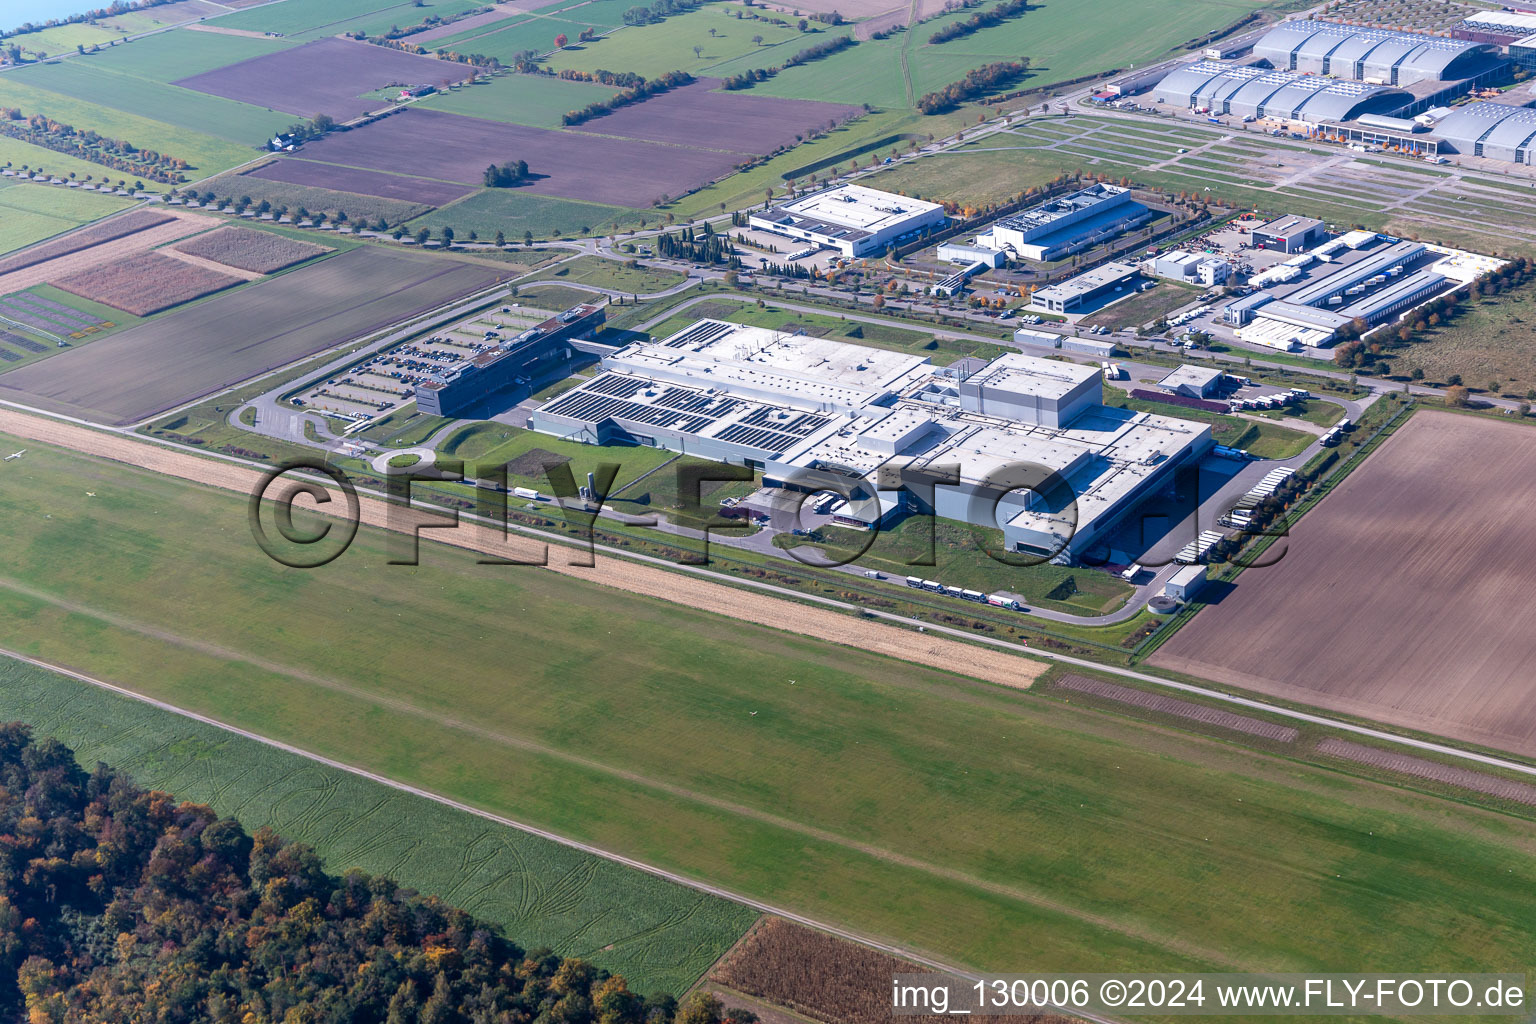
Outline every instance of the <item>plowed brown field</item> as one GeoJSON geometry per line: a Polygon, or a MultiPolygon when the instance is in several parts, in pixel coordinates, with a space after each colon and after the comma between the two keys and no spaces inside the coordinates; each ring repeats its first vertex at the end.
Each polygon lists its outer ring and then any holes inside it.
{"type": "Polygon", "coordinates": [[[1530,669],[1536,661],[1536,544],[1531,508],[1536,507],[1536,432],[1522,425],[1442,412],[1419,412],[1297,526],[1278,565],[1242,572],[1230,594],[1205,609],[1152,657],[1152,664],[1270,695],[1536,757],[1536,690],[1530,669]]]}

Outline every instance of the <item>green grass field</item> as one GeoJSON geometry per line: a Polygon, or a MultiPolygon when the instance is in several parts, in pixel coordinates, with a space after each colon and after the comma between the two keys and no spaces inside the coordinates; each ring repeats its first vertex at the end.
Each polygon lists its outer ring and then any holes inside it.
{"type": "MultiPolygon", "coordinates": [[[[587,472],[595,472],[600,464],[616,464],[620,467],[610,489],[616,491],[673,458],[673,453],[649,447],[598,446],[566,441],[552,436],[487,421],[465,427],[449,436],[439,448],[440,456],[465,461],[466,469],[506,465],[533,451],[546,453],[554,459],[538,456],[543,461],[566,460],[577,486],[584,485],[587,472]]],[[[553,486],[543,470],[528,474],[509,473],[509,486],[528,486],[550,495],[553,486]]]]}
{"type": "Polygon", "coordinates": [[[421,567],[387,566],[391,546],[367,530],[345,557],[318,571],[283,570],[257,552],[248,535],[245,499],[7,439],[30,454],[2,471],[0,534],[10,558],[0,577],[0,645],[72,666],[380,773],[977,967],[1019,970],[1181,970],[1222,967],[1281,970],[1491,969],[1536,957],[1536,865],[1528,820],[1357,778],[1271,753],[921,668],[601,588],[532,568],[476,566],[470,554],[425,545],[421,567]]]}
{"type": "Polygon", "coordinates": [[[684,274],[664,269],[644,266],[630,267],[620,261],[594,256],[582,256],[539,272],[534,279],[568,283],[577,283],[639,294],[658,292],[683,283],[688,279],[684,274]]]}
{"type": "Polygon", "coordinates": [[[436,232],[443,226],[452,226],[458,238],[467,238],[469,230],[476,230],[481,237],[489,239],[500,229],[509,240],[519,240],[529,231],[535,238],[579,237],[584,226],[593,234],[607,234],[613,223],[633,225],[642,214],[626,208],[534,195],[517,189],[483,189],[414,220],[409,224],[410,230],[425,226],[436,232]]]}
{"type": "Polygon", "coordinates": [[[371,19],[384,22],[384,30],[392,21],[407,25],[421,22],[434,6],[448,10],[460,9],[455,0],[427,0],[425,7],[415,7],[413,1],[393,2],[389,0],[284,0],[283,3],[264,5],[211,19],[208,24],[226,28],[273,33],[287,37],[303,39],[338,33],[346,30],[343,26],[357,19],[371,19]]]}
{"type": "Polygon", "coordinates": [[[135,200],[41,184],[16,182],[12,179],[0,178],[0,254],[13,251],[134,205],[135,200]]]}
{"type": "Polygon", "coordinates": [[[551,68],[592,71],[601,68],[629,71],[652,77],[670,70],[682,70],[698,75],[717,75],[716,68],[750,55],[751,67],[767,67],[782,64],[792,53],[831,38],[827,33],[801,33],[797,28],[772,25],[765,21],[734,18],[735,5],[706,5],[695,10],[648,25],[622,28],[601,39],[556,53],[546,61],[551,68]],[[752,41],[760,35],[762,43],[752,41]],[[694,46],[701,48],[696,56],[694,46]]]}
{"type": "Polygon", "coordinates": [[[1263,0],[1114,0],[1096,7],[1092,18],[1084,18],[1080,7],[1064,0],[1053,0],[1001,24],[943,44],[929,44],[928,39],[939,27],[970,17],[971,10],[944,16],[883,40],[869,40],[826,59],[786,71],[756,89],[766,94],[808,99],[829,99],[887,107],[911,107],[919,96],[962,78],[968,70],[995,61],[1029,57],[1033,74],[1024,83],[1032,88],[1118,67],[1143,64],[1167,55],[1191,38],[1232,23],[1252,11],[1269,5],[1263,0]],[[1116,30],[1106,34],[1104,26],[1113,24],[1116,30]]]}
{"type": "Polygon", "coordinates": [[[1536,289],[1529,285],[1489,298],[1481,298],[1464,305],[1464,309],[1452,323],[1427,330],[1407,347],[1390,349],[1381,358],[1392,365],[1394,375],[1406,377],[1419,368],[1429,382],[1445,382],[1454,374],[1462,377],[1466,385],[1482,389],[1495,380],[1501,385],[1497,392],[1522,396],[1536,387],[1536,348],[1532,344],[1532,322],[1536,317],[1536,289]]]}
{"type": "Polygon", "coordinates": [[[15,169],[28,168],[32,170],[42,169],[62,177],[67,177],[72,173],[82,181],[89,177],[96,180],[121,177],[120,173],[110,168],[12,138],[0,136],[0,163],[15,169]]]}
{"type": "Polygon", "coordinates": [[[77,50],[77,46],[99,46],[105,48],[115,43],[114,50],[122,47],[125,37],[179,23],[186,20],[185,14],[178,16],[166,11],[151,8],[145,10],[133,11],[97,19],[92,22],[57,26],[14,38],[14,42],[21,46],[29,57],[41,51],[55,56],[77,50]]]}
{"type": "Polygon", "coordinates": [[[314,845],[334,874],[356,867],[441,897],[496,925],[527,950],[545,946],[624,975],[635,991],[682,993],[756,919],[755,911],[298,756],[11,659],[0,658],[0,718],[29,722],[39,736],[54,736],[73,748],[86,769],[101,759],[131,774],[141,786],[169,791],[179,799],[210,804],[219,814],[237,816],[249,831],[268,824],[286,837],[314,845]]]}
{"type": "MultiPolygon", "coordinates": [[[[254,159],[259,138],[253,139],[249,145],[242,145],[140,114],[116,110],[96,102],[78,99],[28,84],[19,73],[0,76],[0,105],[19,108],[28,115],[41,113],[79,129],[91,129],[109,137],[127,140],[135,145],[187,160],[191,166],[187,179],[192,181],[254,159]]],[[[109,173],[107,169],[97,166],[96,173],[109,173]]]]}
{"type": "MultiPolygon", "coordinates": [[[[155,117],[174,126],[254,148],[258,143],[300,120],[293,115],[209,95],[114,70],[92,57],[36,66],[13,74],[19,81],[58,94],[131,114],[152,112],[155,117]]],[[[196,37],[209,34],[184,32],[173,34],[196,37]]]]}
{"type": "Polygon", "coordinates": [[[167,84],[183,78],[207,72],[227,65],[277,52],[295,45],[289,40],[230,35],[190,30],[179,30],[155,35],[88,56],[85,64],[133,77],[167,84]]]}
{"type": "MultiPolygon", "coordinates": [[[[1003,550],[1001,531],[924,516],[913,516],[881,531],[871,544],[867,533],[833,527],[823,528],[824,542],[808,545],[840,558],[856,558],[859,567],[881,571],[897,579],[914,575],[981,592],[1009,591],[1025,598],[1027,603],[1079,615],[1100,615],[1121,607],[1134,588],[1105,573],[1045,564],[1018,567],[992,558],[982,550],[982,544],[995,553],[1003,550]],[[933,565],[915,565],[927,555],[931,539],[935,557],[933,565]]],[[[780,547],[799,546],[803,539],[781,537],[780,547]]]]}
{"type": "Polygon", "coordinates": [[[552,128],[561,127],[561,115],[613,96],[618,90],[597,84],[562,80],[540,75],[508,74],[500,77],[480,79],[476,84],[454,91],[437,93],[421,101],[422,105],[454,113],[509,123],[552,128]]]}

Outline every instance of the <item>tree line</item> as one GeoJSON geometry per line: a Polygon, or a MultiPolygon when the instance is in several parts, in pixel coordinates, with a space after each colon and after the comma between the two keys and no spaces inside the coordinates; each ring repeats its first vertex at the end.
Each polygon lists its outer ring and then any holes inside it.
{"type": "Polygon", "coordinates": [[[723,87],[727,90],[737,90],[747,88],[774,76],[781,70],[819,60],[856,44],[856,40],[850,35],[838,35],[828,40],[813,45],[799,51],[790,57],[781,65],[763,69],[755,69],[731,76],[723,80],[723,87]]]}
{"type": "Polygon", "coordinates": [[[145,791],[104,763],[87,773],[67,747],[53,739],[35,739],[26,725],[0,725],[0,1014],[41,1024],[152,1020],[160,1024],[330,1024],[334,1022],[453,1024],[750,1024],[757,1018],[699,993],[679,1006],[671,996],[634,994],[622,977],[546,950],[525,951],[491,925],[441,901],[355,869],[340,877],[327,873],[314,850],[264,827],[250,835],[237,821],[163,792],[145,791]]]}
{"type": "Polygon", "coordinates": [[[658,22],[669,16],[694,10],[700,6],[700,0],[656,0],[648,6],[640,5],[628,8],[621,14],[624,25],[639,26],[658,22]]]}
{"type": "Polygon", "coordinates": [[[938,44],[969,35],[981,29],[997,25],[1008,19],[1027,12],[1030,8],[1029,0],[1006,0],[993,8],[975,13],[968,19],[945,26],[932,34],[929,40],[930,44],[938,44]]]}
{"type": "Polygon", "coordinates": [[[0,107],[0,133],[35,145],[130,174],[163,183],[175,184],[186,180],[181,172],[191,167],[185,159],[138,147],[126,139],[112,139],[89,129],[80,129],[40,114],[26,115],[18,108],[0,107]]]}
{"type": "Polygon", "coordinates": [[[673,70],[651,80],[640,79],[639,83],[605,100],[595,102],[580,110],[568,112],[562,116],[562,123],[567,126],[578,125],[626,106],[646,100],[654,96],[693,83],[693,75],[680,70],[673,70]]]}
{"type": "Polygon", "coordinates": [[[972,70],[960,81],[949,84],[941,90],[923,95],[917,102],[917,108],[924,114],[939,114],[953,109],[963,103],[980,98],[1000,87],[1011,84],[1028,72],[1029,58],[1022,58],[1018,60],[994,62],[972,70]]]}

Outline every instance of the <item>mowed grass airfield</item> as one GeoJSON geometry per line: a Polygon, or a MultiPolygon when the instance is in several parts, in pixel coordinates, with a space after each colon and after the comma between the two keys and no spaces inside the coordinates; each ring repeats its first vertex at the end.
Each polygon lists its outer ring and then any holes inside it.
{"type": "MultiPolygon", "coordinates": [[[[1531,962],[1536,954],[1536,845],[1528,820],[1323,769],[1296,757],[1169,729],[595,586],[534,568],[477,566],[470,554],[425,543],[421,567],[388,566],[389,545],[368,529],[344,558],[316,572],[282,569],[251,542],[244,497],[177,482],[142,471],[0,436],[0,448],[30,450],[2,470],[0,538],[10,558],[0,574],[0,644],[483,808],[964,964],[993,969],[1412,969],[1430,961],[1451,970],[1531,962]]],[[[0,716],[25,714],[0,689],[0,716]]]]}

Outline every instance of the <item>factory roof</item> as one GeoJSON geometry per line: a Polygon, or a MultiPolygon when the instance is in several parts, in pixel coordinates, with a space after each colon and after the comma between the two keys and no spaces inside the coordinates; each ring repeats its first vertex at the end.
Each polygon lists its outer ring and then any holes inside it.
{"type": "Polygon", "coordinates": [[[941,209],[939,204],[856,185],[842,185],[818,191],[777,206],[767,213],[756,216],[779,223],[789,223],[833,237],[852,239],[864,237],[899,225],[911,218],[941,209]]]}
{"type": "Polygon", "coordinates": [[[1536,109],[1486,101],[1479,101],[1455,109],[1435,125],[1435,133],[1455,146],[1460,152],[1472,153],[1479,142],[1487,146],[1499,146],[1510,150],[1528,147],[1536,133],[1536,109]]]}
{"type": "Polygon", "coordinates": [[[1322,304],[1329,298],[1369,278],[1416,259],[1427,250],[1423,244],[1410,241],[1402,241],[1373,252],[1362,259],[1346,264],[1318,279],[1286,295],[1285,300],[1292,304],[1313,306],[1322,304]]]}
{"type": "Polygon", "coordinates": [[[1075,276],[1063,282],[1039,289],[1034,294],[1033,301],[1040,302],[1048,298],[1063,301],[1115,284],[1139,273],[1139,269],[1133,265],[1116,262],[1110,262],[1075,276]]]}
{"type": "Polygon", "coordinates": [[[1463,20],[1458,27],[1475,30],[1488,31],[1507,31],[1525,34],[1536,33],[1536,13],[1516,11],[1483,11],[1472,15],[1463,20]]]}
{"type": "Polygon", "coordinates": [[[1186,386],[1202,389],[1217,381],[1223,376],[1223,372],[1217,368],[1195,366],[1186,364],[1180,366],[1159,382],[1159,386],[1171,390],[1186,386]]]}
{"type": "Polygon", "coordinates": [[[927,358],[831,340],[715,320],[702,320],[663,340],[632,344],[606,358],[608,366],[681,383],[730,388],[745,394],[772,395],[776,400],[819,411],[859,407],[905,384],[930,364],[927,358]]]}
{"type": "Polygon", "coordinates": [[[1378,290],[1338,310],[1339,315],[1351,318],[1359,318],[1369,322],[1386,312],[1394,304],[1408,298],[1435,288],[1445,283],[1447,279],[1442,275],[1426,268],[1410,275],[1405,275],[1390,282],[1378,290]]]}
{"type": "Polygon", "coordinates": [[[1384,85],[1343,80],[1286,69],[1268,70],[1257,66],[1202,60],[1173,71],[1160,82],[1156,91],[1181,102],[1183,97],[1214,108],[1254,112],[1313,120],[1345,120],[1361,109],[1389,105],[1399,97],[1404,104],[1411,98],[1405,91],[1384,85]]]}
{"type": "Polygon", "coordinates": [[[969,385],[1003,389],[1015,394],[1025,394],[1037,397],[1061,399],[1084,383],[1098,378],[1101,371],[1087,365],[1038,357],[1016,352],[1010,352],[998,357],[985,368],[970,375],[965,382],[969,385]]]}
{"type": "Polygon", "coordinates": [[[1117,199],[1128,192],[1126,188],[1105,183],[1096,183],[1066,196],[1055,199],[1033,208],[998,221],[993,227],[1019,231],[1030,237],[1032,232],[1038,233],[1065,218],[1082,211],[1117,199]]]}
{"type": "Polygon", "coordinates": [[[1289,236],[1314,230],[1324,225],[1321,220],[1299,216],[1289,215],[1263,224],[1252,229],[1252,233],[1268,235],[1274,237],[1289,236]]]}
{"type": "Polygon", "coordinates": [[[1393,81],[1445,80],[1451,73],[1451,65],[1468,55],[1491,52],[1485,44],[1407,32],[1349,25],[1317,20],[1293,20],[1276,25],[1255,44],[1254,53],[1283,69],[1297,66],[1298,61],[1328,61],[1333,72],[1356,77],[1355,68],[1364,64],[1365,70],[1390,69],[1393,81]]]}

